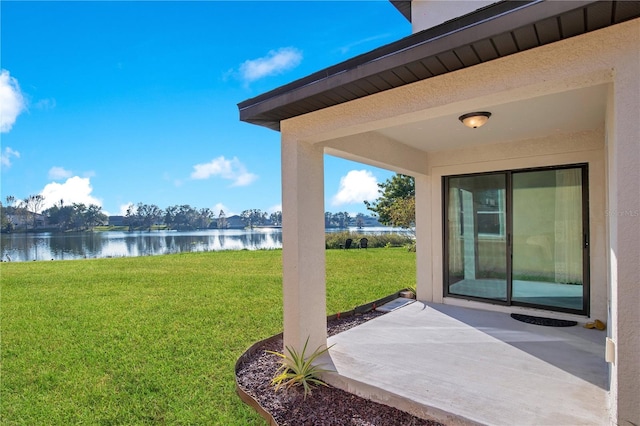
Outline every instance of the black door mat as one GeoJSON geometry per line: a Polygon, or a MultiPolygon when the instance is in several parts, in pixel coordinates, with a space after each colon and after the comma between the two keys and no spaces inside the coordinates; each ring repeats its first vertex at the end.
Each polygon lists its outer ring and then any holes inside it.
{"type": "Polygon", "coordinates": [[[577,325],[577,321],[566,320],[550,318],[532,316],[512,313],[511,317],[515,319],[526,323],[544,326],[555,327],[568,327],[577,325]]]}

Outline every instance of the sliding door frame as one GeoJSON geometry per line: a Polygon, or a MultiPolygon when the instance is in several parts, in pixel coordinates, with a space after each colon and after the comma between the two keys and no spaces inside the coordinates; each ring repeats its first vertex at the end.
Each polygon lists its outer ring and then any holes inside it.
{"type": "Polygon", "coordinates": [[[517,169],[442,176],[442,220],[443,238],[442,242],[443,258],[443,286],[444,296],[505,306],[520,306],[589,316],[590,306],[590,270],[589,203],[588,164],[584,163],[575,164],[517,169]],[[576,309],[514,301],[512,300],[513,290],[513,278],[512,274],[513,252],[513,200],[512,175],[518,173],[527,172],[561,170],[563,169],[581,169],[582,221],[582,309],[576,309]],[[452,178],[485,176],[502,174],[505,179],[506,202],[505,211],[505,221],[506,291],[506,301],[484,298],[476,296],[455,294],[449,292],[449,229],[448,222],[449,200],[449,182],[452,178]]]}

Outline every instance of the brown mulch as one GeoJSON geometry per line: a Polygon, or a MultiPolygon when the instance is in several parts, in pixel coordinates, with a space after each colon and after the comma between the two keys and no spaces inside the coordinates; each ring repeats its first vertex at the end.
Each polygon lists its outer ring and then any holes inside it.
{"type": "MultiPolygon", "coordinates": [[[[239,386],[273,416],[278,425],[285,426],[311,425],[315,426],[334,425],[381,426],[395,425],[418,426],[443,426],[440,423],[419,418],[397,409],[362,398],[337,388],[320,386],[314,388],[312,393],[305,400],[303,390],[298,387],[276,391],[270,382],[280,364],[280,358],[265,351],[283,352],[282,338],[276,338],[261,345],[238,366],[236,376],[239,386]]],[[[384,313],[373,311],[366,313],[328,321],[328,334],[333,335],[363,323],[384,313]]]]}

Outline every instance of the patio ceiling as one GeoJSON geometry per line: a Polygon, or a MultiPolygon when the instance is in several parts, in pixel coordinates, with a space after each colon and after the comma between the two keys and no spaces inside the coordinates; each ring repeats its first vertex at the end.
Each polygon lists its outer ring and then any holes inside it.
{"type": "Polygon", "coordinates": [[[476,65],[485,62],[640,17],[640,1],[553,1],[532,0],[500,2],[430,29],[425,30],[318,72],[266,93],[238,104],[241,121],[263,126],[279,131],[281,121],[401,86],[476,65]]]}
{"type": "Polygon", "coordinates": [[[443,115],[438,117],[378,130],[380,134],[426,152],[440,151],[459,148],[469,145],[491,144],[516,140],[523,140],[552,135],[575,133],[604,127],[607,93],[607,85],[603,84],[535,98],[493,105],[485,105],[482,109],[493,113],[488,122],[481,129],[471,129],[464,126],[458,119],[459,113],[443,115]]]}

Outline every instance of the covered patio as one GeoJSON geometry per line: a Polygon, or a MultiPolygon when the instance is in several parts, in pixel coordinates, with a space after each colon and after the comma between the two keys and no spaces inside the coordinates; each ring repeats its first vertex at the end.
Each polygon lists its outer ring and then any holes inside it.
{"type": "Polygon", "coordinates": [[[604,358],[604,332],[579,326],[567,327],[548,327],[524,323],[513,319],[509,314],[417,301],[349,330],[329,338],[330,358],[324,358],[336,372],[327,374],[325,378],[332,385],[370,399],[400,408],[419,417],[438,420],[446,424],[537,425],[599,425],[608,423],[607,389],[608,368],[604,358]]]}

